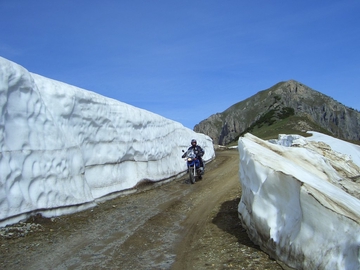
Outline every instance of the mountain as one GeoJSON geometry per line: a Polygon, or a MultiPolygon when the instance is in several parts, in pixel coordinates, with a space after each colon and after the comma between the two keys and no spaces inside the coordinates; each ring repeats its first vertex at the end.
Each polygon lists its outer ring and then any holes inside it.
{"type": "Polygon", "coordinates": [[[264,139],[276,138],[279,133],[295,133],[305,135],[305,132],[309,130],[317,131],[328,134],[341,139],[357,142],[360,140],[360,112],[344,105],[330,97],[323,94],[301,83],[294,80],[279,83],[266,90],[261,91],[247,99],[233,105],[221,113],[217,113],[202,121],[194,127],[194,131],[206,134],[212,138],[215,144],[226,145],[234,141],[247,132],[250,132],[264,139]]]}

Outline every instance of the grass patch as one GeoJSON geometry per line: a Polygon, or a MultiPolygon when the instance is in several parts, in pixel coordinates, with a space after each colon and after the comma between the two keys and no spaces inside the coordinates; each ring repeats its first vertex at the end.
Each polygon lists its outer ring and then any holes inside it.
{"type": "MultiPolygon", "coordinates": [[[[271,121],[271,124],[267,121],[256,124],[254,124],[252,128],[243,133],[241,136],[248,132],[262,139],[266,140],[273,139],[277,139],[279,134],[297,134],[306,137],[312,136],[305,132],[310,131],[315,131],[323,133],[328,135],[332,135],[328,131],[311,121],[306,117],[292,115],[282,119],[278,119],[274,121],[271,121]],[[305,129],[301,129],[302,126],[305,129]]],[[[236,144],[237,143],[239,136],[236,140],[236,144]]],[[[229,145],[233,145],[232,141],[229,145]]]]}

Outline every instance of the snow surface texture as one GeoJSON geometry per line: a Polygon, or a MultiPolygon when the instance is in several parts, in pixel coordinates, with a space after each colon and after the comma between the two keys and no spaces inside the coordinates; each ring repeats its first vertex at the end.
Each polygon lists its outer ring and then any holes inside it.
{"type": "Polygon", "coordinates": [[[1,111],[0,126],[0,226],[14,223],[36,213],[49,217],[76,212],[95,205],[97,199],[112,193],[132,188],[143,180],[158,181],[173,177],[186,170],[186,164],[181,157],[182,151],[190,146],[191,139],[195,138],[205,151],[204,160],[211,160],[215,155],[212,140],[207,136],[196,133],[177,122],[165,118],[155,114],[91,92],[28,72],[25,68],[0,57],[0,107],[1,111]]]}
{"type": "Polygon", "coordinates": [[[239,216],[251,239],[271,256],[297,269],[360,269],[360,256],[359,252],[360,244],[360,200],[345,192],[339,182],[351,182],[359,188],[356,182],[359,176],[359,163],[360,147],[314,132],[313,137],[307,138],[296,135],[285,135],[279,136],[279,140],[268,142],[249,134],[239,139],[240,167],[239,174],[242,187],[242,196],[238,208],[239,216]],[[339,168],[346,165],[346,172],[340,172],[339,168]],[[330,149],[333,144],[338,153],[330,149]],[[353,159],[348,155],[349,151],[353,159]]]}

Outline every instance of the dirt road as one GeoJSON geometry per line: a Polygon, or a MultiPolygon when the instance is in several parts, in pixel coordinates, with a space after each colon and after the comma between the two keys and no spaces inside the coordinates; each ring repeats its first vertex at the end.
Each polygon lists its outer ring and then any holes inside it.
{"type": "Polygon", "coordinates": [[[29,233],[24,237],[8,239],[0,238],[0,269],[232,269],[282,269],[278,264],[261,251],[250,241],[237,216],[237,206],[240,200],[241,190],[238,178],[238,152],[234,150],[218,151],[215,160],[208,164],[204,178],[193,185],[186,183],[185,178],[178,179],[168,183],[156,186],[148,184],[142,185],[137,193],[117,198],[100,204],[96,208],[72,215],[53,219],[34,219],[33,222],[42,224],[42,231],[29,233]]]}

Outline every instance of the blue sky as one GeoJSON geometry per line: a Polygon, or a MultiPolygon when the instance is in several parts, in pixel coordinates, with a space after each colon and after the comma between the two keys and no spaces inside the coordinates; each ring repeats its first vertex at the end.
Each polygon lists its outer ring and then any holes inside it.
{"type": "Polygon", "coordinates": [[[175,1],[169,0],[156,1],[78,0],[51,1],[47,0],[0,0],[0,56],[20,64],[31,72],[83,88],[153,112],[179,122],[190,128],[211,115],[223,111],[232,105],[249,97],[279,82],[294,79],[341,102],[360,111],[360,0],[323,1],[305,0],[300,1],[282,0],[175,1]]]}

